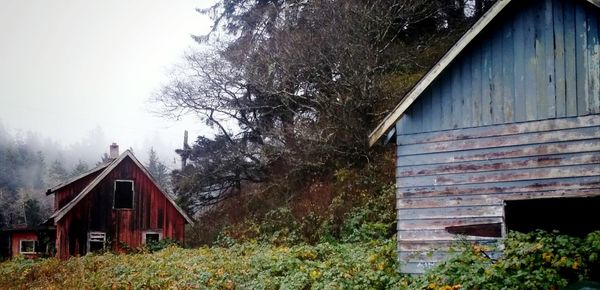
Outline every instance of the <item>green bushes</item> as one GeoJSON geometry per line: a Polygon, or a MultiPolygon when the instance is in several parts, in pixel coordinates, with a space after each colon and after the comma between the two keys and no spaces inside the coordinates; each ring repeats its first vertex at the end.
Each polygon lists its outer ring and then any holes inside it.
{"type": "Polygon", "coordinates": [[[557,289],[580,280],[592,279],[599,280],[600,276],[600,231],[590,233],[584,238],[573,237],[552,233],[539,231],[527,234],[512,232],[502,244],[504,248],[504,255],[497,260],[492,260],[482,253],[488,249],[481,246],[467,244],[460,247],[457,254],[417,279],[414,283],[413,288],[450,289],[459,285],[464,289],[557,289]]]}
{"type": "Polygon", "coordinates": [[[53,259],[27,260],[22,258],[0,263],[0,289],[41,288],[45,289],[134,288],[160,289],[165,288],[194,289],[446,289],[559,289],[574,282],[587,279],[598,280],[600,275],[600,232],[591,233],[585,238],[575,238],[554,233],[536,232],[531,234],[511,233],[503,244],[505,254],[495,261],[481,253],[490,250],[482,246],[462,243],[453,256],[421,276],[403,276],[397,272],[396,249],[395,239],[375,240],[367,242],[341,243],[324,242],[314,245],[301,244],[292,246],[253,242],[233,243],[228,247],[205,247],[197,249],[182,249],[174,246],[152,253],[90,255],[65,261],[53,259]]]}
{"type": "Polygon", "coordinates": [[[325,243],[314,246],[302,245],[289,247],[250,243],[224,248],[218,247],[194,249],[183,249],[172,246],[155,253],[90,255],[62,262],[55,259],[31,260],[18,259],[0,264],[0,289],[42,288],[47,289],[132,288],[137,289],[142,288],[161,289],[165,288],[220,289],[347,289],[382,289],[399,287],[402,277],[396,272],[397,266],[395,259],[395,241],[349,244],[335,244],[325,243]]]}

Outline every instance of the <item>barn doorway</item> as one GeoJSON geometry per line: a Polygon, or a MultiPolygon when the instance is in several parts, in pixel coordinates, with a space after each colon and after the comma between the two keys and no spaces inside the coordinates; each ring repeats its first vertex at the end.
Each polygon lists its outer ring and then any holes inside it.
{"type": "Polygon", "coordinates": [[[555,198],[509,201],[505,201],[505,218],[507,230],[523,232],[530,232],[537,229],[540,229],[548,231],[557,230],[564,234],[582,237],[588,233],[596,230],[600,230],[600,196],[594,197],[568,198],[555,198]]]}

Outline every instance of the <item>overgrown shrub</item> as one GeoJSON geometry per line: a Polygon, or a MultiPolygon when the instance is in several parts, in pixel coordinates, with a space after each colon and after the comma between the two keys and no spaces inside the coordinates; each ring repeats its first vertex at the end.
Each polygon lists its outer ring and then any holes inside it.
{"type": "Polygon", "coordinates": [[[214,247],[210,248],[188,249],[169,247],[154,253],[90,255],[65,261],[54,259],[33,260],[17,259],[0,264],[0,289],[152,289],[327,289],[387,289],[400,287],[401,283],[406,283],[396,270],[398,266],[395,257],[395,240],[366,243],[346,244],[335,244],[325,243],[314,246],[304,245],[290,247],[251,243],[238,244],[228,248],[214,247]]]}
{"type": "Polygon", "coordinates": [[[496,260],[491,259],[483,253],[488,249],[478,245],[464,244],[454,256],[437,266],[414,282],[413,288],[448,289],[459,286],[465,289],[559,289],[576,281],[589,279],[600,281],[600,262],[599,258],[600,250],[600,231],[590,233],[584,238],[571,237],[554,232],[537,231],[529,234],[511,232],[502,244],[504,254],[496,260]]]}

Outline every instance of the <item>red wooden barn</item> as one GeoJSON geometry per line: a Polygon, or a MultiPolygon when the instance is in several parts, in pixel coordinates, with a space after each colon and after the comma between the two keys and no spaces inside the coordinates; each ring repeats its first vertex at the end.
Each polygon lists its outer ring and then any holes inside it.
{"type": "Polygon", "coordinates": [[[89,252],[106,249],[120,252],[126,247],[139,247],[148,241],[166,238],[183,241],[185,223],[194,223],[179,206],[178,207],[171,197],[163,191],[147,170],[128,149],[119,156],[117,144],[112,144],[110,150],[111,161],[57,186],[48,190],[47,195],[54,194],[55,198],[54,205],[55,211],[47,223],[56,226],[56,255],[63,260],[74,255],[83,255],[89,252]]]}

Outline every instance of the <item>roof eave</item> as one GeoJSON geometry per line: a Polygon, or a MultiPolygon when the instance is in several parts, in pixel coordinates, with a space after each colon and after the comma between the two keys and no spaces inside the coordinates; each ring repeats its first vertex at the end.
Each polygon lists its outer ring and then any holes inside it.
{"type": "MultiPolygon", "coordinates": [[[[409,93],[404,96],[400,102],[369,135],[369,145],[370,147],[377,143],[386,132],[391,128],[410,106],[441,73],[462,51],[468,44],[513,0],[498,0],[471,28],[464,33],[460,40],[453,45],[448,51],[421,79],[411,90],[409,93]]],[[[585,0],[589,3],[600,8],[600,0],[585,0]]]]}
{"type": "MultiPolygon", "coordinates": [[[[442,72],[463,50],[512,0],[498,0],[471,28],[466,31],[463,35],[446,53],[419,81],[402,99],[398,105],[385,117],[369,135],[369,146],[373,146],[396,122],[412,104],[442,72]]],[[[590,1],[600,1],[600,0],[587,0],[590,1]]]]}
{"type": "Polygon", "coordinates": [[[101,174],[100,174],[81,191],[77,196],[61,209],[53,214],[49,219],[53,220],[55,225],[81,200],[95,187],[126,157],[130,157],[135,164],[144,172],[165,197],[171,203],[190,225],[194,224],[193,220],[183,211],[167,193],[163,191],[161,187],[156,182],[148,171],[130,151],[126,150],[122,155],[108,165],[101,174]]]}

